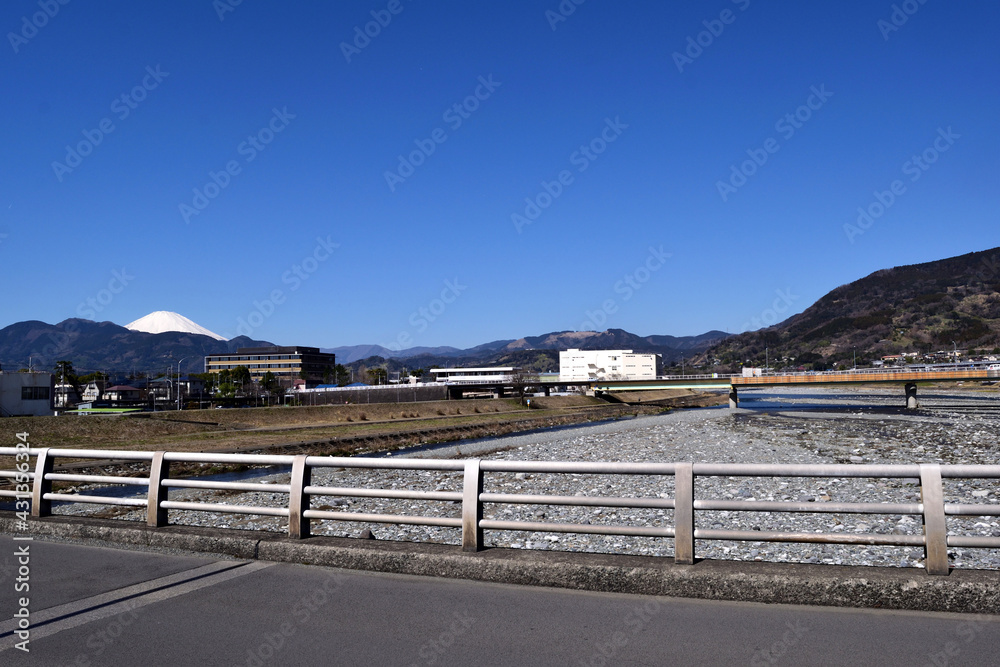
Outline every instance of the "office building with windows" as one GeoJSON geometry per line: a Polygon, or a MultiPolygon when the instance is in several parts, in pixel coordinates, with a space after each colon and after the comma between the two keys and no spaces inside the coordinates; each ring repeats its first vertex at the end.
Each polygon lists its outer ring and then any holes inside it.
{"type": "Polygon", "coordinates": [[[240,347],[236,352],[205,356],[205,372],[216,373],[245,366],[255,380],[260,380],[268,370],[285,385],[290,386],[297,379],[304,378],[309,386],[319,384],[335,372],[335,354],[321,352],[319,348],[300,346],[240,347]]]}

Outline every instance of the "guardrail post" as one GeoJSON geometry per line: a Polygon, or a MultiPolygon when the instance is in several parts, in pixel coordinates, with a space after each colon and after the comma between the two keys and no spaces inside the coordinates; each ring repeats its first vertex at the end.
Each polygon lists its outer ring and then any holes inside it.
{"type": "Polygon", "coordinates": [[[147,527],[162,527],[168,525],[168,510],[160,506],[168,497],[169,488],[162,485],[163,481],[169,477],[170,462],[164,460],[164,451],[153,452],[153,456],[150,466],[150,476],[147,497],[147,527]]]}
{"type": "Polygon", "coordinates": [[[921,498],[923,506],[923,523],[925,547],[925,564],[928,575],[949,575],[947,548],[947,532],[940,464],[920,464],[921,498]]]}
{"type": "Polygon", "coordinates": [[[692,463],[676,463],[675,468],[675,507],[674,512],[675,534],[675,564],[694,564],[694,480],[692,463]]]}
{"type": "Polygon", "coordinates": [[[483,542],[483,533],[480,523],[482,519],[482,504],[479,499],[483,489],[483,478],[479,459],[470,459],[465,462],[462,507],[462,551],[475,552],[481,549],[483,542]]]}
{"type": "Polygon", "coordinates": [[[293,458],[291,474],[289,501],[289,518],[288,529],[289,537],[295,539],[302,539],[310,536],[310,520],[304,516],[304,512],[309,506],[309,496],[304,493],[305,487],[311,485],[311,468],[306,465],[306,455],[298,455],[293,458]]]}
{"type": "Polygon", "coordinates": [[[51,515],[51,500],[44,500],[44,495],[52,493],[52,481],[44,479],[46,475],[52,473],[54,459],[48,453],[48,448],[43,448],[38,451],[33,483],[31,510],[31,517],[43,517],[51,515]]]}

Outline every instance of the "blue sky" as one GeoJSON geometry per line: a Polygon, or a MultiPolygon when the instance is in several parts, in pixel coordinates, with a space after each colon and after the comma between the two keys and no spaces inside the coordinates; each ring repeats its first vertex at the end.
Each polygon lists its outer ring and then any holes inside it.
{"type": "Polygon", "coordinates": [[[3,3],[0,75],[5,93],[0,174],[0,261],[5,269],[0,326],[34,318],[52,323],[78,316],[124,324],[155,310],[174,310],[221,334],[324,347],[357,344],[466,346],[558,330],[622,328],[640,335],[753,329],[800,311],[831,289],[882,268],[933,260],[996,246],[1000,181],[1000,6],[992,2],[765,2],[758,0],[687,2],[296,2],[70,2],[21,0],[3,3]]]}

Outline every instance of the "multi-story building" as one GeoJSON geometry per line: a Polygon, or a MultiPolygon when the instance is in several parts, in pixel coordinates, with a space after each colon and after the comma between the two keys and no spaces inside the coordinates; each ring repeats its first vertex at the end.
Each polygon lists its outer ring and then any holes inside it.
{"type": "Polygon", "coordinates": [[[429,371],[434,377],[434,382],[465,383],[469,384],[510,383],[514,373],[519,370],[515,367],[482,367],[480,368],[433,368],[429,371]]]}
{"type": "Polygon", "coordinates": [[[53,414],[54,386],[55,388],[54,374],[46,372],[18,372],[14,373],[0,371],[0,417],[11,416],[44,416],[53,414]]]}
{"type": "Polygon", "coordinates": [[[560,352],[560,381],[601,380],[624,380],[657,379],[657,364],[659,355],[651,353],[635,353],[631,350],[591,350],[570,349],[560,352]]]}
{"type": "Polygon", "coordinates": [[[205,372],[219,372],[246,366],[254,380],[259,380],[268,370],[285,385],[290,387],[294,380],[304,377],[308,385],[321,384],[325,378],[335,372],[335,354],[321,352],[319,348],[301,346],[241,347],[236,352],[205,356],[205,372]]]}

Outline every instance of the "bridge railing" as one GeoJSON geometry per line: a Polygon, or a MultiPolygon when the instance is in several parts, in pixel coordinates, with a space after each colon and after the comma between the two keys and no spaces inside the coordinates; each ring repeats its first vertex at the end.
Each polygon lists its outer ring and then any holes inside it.
{"type": "Polygon", "coordinates": [[[477,551],[484,547],[484,531],[493,530],[673,538],[675,563],[694,564],[696,540],[904,546],[924,548],[926,570],[930,574],[949,574],[948,547],[1000,549],[1000,537],[948,534],[948,516],[1000,516],[1000,504],[945,503],[943,479],[1000,479],[1000,465],[748,464],[580,462],[563,461],[459,460],[113,451],[44,448],[32,449],[0,447],[0,456],[16,457],[13,470],[0,470],[0,479],[10,479],[13,489],[0,489],[0,498],[14,498],[19,518],[51,515],[53,502],[144,507],[149,527],[167,526],[169,510],[180,510],[287,517],[290,538],[308,538],[316,522],[357,522],[461,528],[462,550],[477,551]],[[919,483],[921,502],[811,502],[721,499],[704,497],[696,491],[699,477],[909,479],[919,483]],[[750,531],[698,527],[699,513],[719,511],[783,513],[912,515],[922,517],[923,534],[750,531]],[[645,475],[660,478],[655,487],[667,489],[666,480],[672,481],[673,497],[632,497],[484,492],[488,477],[514,472],[566,476],[593,475],[645,475]],[[484,506],[555,505],[578,507],[640,508],[672,511],[672,523],[665,516],[654,524],[600,524],[484,519],[484,506]],[[312,484],[312,472],[324,468],[461,472],[462,488],[450,490],[398,489],[322,486],[312,484]],[[401,513],[369,513],[312,509],[311,500],[320,497],[350,497],[442,502],[460,505],[450,516],[425,516],[401,513]],[[291,467],[290,483],[278,484],[172,477],[169,470],[173,463],[201,463],[291,467]],[[169,489],[199,489],[221,491],[258,491],[288,496],[280,507],[168,500],[169,489]],[[59,458],[148,463],[148,476],[116,476],[54,472],[54,461],[59,458]],[[54,482],[95,485],[125,485],[139,490],[130,497],[53,492],[54,482]]]}

